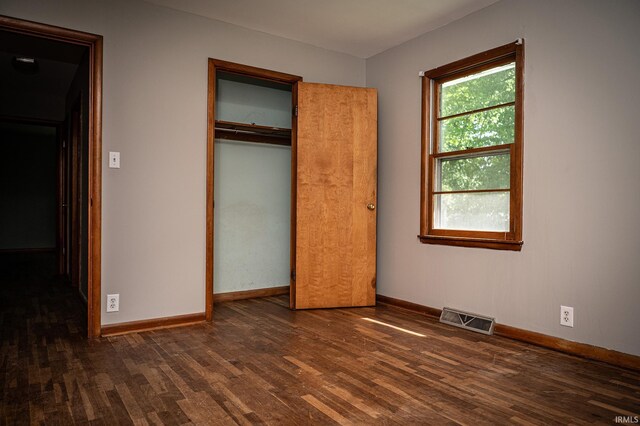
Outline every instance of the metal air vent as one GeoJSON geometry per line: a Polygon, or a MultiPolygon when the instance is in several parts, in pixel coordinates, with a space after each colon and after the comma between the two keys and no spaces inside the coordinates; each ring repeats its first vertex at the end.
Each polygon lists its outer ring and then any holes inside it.
{"type": "Polygon", "coordinates": [[[440,318],[440,322],[462,328],[492,336],[495,323],[495,319],[493,318],[465,312],[445,307],[442,311],[440,318]]]}

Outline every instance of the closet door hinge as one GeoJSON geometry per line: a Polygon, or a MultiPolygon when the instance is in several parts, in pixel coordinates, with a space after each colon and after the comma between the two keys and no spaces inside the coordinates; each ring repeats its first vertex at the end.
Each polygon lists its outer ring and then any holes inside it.
{"type": "Polygon", "coordinates": [[[298,105],[294,106],[293,110],[293,114],[296,118],[298,115],[298,106],[296,106],[298,105]]]}
{"type": "Polygon", "coordinates": [[[294,282],[296,279],[296,272],[294,268],[291,272],[291,278],[294,282]]]}
{"type": "Polygon", "coordinates": [[[62,142],[62,148],[65,149],[66,147],[66,139],[63,139],[62,142]]]}

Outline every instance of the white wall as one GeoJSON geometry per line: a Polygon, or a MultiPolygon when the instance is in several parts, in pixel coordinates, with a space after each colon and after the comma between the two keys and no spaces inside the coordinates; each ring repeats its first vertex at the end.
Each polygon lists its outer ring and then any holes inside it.
{"type": "Polygon", "coordinates": [[[364,86],[365,78],[364,60],[188,14],[136,1],[2,0],[0,14],[96,33],[104,36],[103,135],[103,199],[102,293],[120,293],[120,312],[106,314],[103,301],[102,323],[107,324],[205,311],[205,202],[207,58],[212,57],[299,75],[308,81],[364,86]],[[121,169],[107,169],[107,151],[121,151],[121,169]]]}
{"type": "Polygon", "coordinates": [[[637,330],[637,314],[640,301],[640,166],[640,138],[638,130],[640,87],[637,80],[640,64],[640,2],[632,0],[601,1],[595,0],[555,1],[505,0],[367,60],[367,85],[379,89],[379,197],[378,290],[381,294],[434,307],[448,306],[495,316],[498,322],[559,337],[640,355],[640,335],[637,330]],[[521,253],[419,244],[416,236],[419,232],[420,123],[420,72],[512,41],[525,37],[524,246],[521,253]],[[574,306],[575,328],[559,326],[560,304],[574,306]]]}

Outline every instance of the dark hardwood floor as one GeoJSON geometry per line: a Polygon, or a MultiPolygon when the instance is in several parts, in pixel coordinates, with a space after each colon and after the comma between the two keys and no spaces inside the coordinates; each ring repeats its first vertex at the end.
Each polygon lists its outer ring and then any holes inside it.
{"type": "Polygon", "coordinates": [[[614,424],[616,416],[637,416],[640,411],[640,374],[498,337],[489,337],[445,326],[421,315],[393,307],[299,311],[288,311],[286,296],[231,302],[215,305],[214,323],[85,341],[85,310],[70,287],[32,271],[26,264],[10,274],[1,269],[0,424],[287,424],[544,424],[614,424]]]}

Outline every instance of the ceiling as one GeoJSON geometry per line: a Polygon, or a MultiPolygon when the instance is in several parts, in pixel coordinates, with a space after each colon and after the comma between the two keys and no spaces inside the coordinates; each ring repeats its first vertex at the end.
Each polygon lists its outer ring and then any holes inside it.
{"type": "Polygon", "coordinates": [[[151,3],[229,23],[363,58],[367,58],[492,4],[499,0],[268,0],[145,0],[151,3]]]}
{"type": "Polygon", "coordinates": [[[25,95],[34,94],[54,96],[65,96],[73,79],[77,68],[87,48],[82,46],[50,40],[42,38],[5,31],[0,31],[0,90],[6,95],[25,95]],[[39,65],[39,73],[32,75],[25,75],[15,70],[12,65],[13,56],[23,56],[35,58],[39,65]]]}

